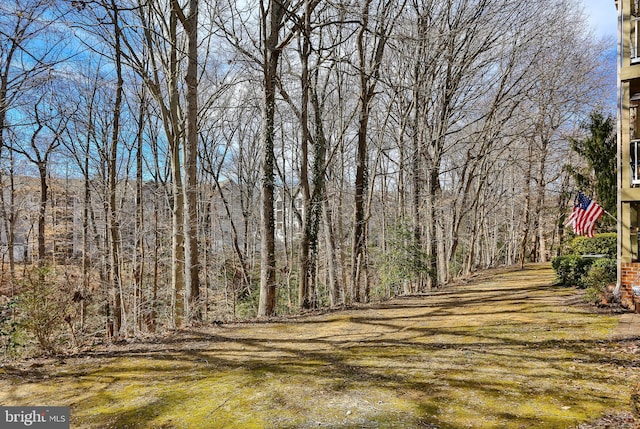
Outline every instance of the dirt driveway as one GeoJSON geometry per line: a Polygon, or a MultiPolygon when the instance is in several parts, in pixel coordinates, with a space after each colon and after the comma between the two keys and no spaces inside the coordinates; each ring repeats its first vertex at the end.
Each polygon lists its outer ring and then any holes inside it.
{"type": "Polygon", "coordinates": [[[0,372],[0,403],[4,405],[70,405],[73,427],[154,428],[554,428],[606,427],[606,421],[617,421],[617,427],[633,427],[629,397],[640,365],[638,342],[632,335],[614,336],[621,316],[597,314],[576,300],[576,290],[552,286],[554,275],[549,266],[532,266],[523,271],[507,270],[422,297],[409,297],[359,309],[268,322],[216,326],[175,333],[169,338],[101,349],[90,354],[5,366],[0,372]],[[602,425],[585,425],[599,419],[602,425]]]}

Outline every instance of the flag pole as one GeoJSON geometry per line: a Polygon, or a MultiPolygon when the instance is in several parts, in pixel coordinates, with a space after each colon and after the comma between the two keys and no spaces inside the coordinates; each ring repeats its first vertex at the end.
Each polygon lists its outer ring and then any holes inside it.
{"type": "Polygon", "coordinates": [[[608,212],[609,211],[604,210],[604,213],[613,219],[617,221],[617,218],[608,212]]]}

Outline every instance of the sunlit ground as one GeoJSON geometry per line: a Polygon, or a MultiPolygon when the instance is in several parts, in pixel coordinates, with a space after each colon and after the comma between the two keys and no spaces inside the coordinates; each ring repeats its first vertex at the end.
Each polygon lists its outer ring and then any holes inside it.
{"type": "Polygon", "coordinates": [[[107,348],[93,354],[48,361],[42,366],[28,363],[6,366],[0,373],[0,402],[4,405],[70,405],[73,428],[303,428],[310,427],[381,428],[569,428],[612,411],[630,411],[629,399],[639,361],[627,343],[609,340],[619,318],[595,313],[575,302],[576,290],[551,286],[554,276],[548,266],[533,266],[526,270],[505,272],[469,285],[446,289],[431,296],[400,299],[376,307],[297,319],[287,323],[225,325],[204,330],[176,333],[162,341],[107,348]]]}

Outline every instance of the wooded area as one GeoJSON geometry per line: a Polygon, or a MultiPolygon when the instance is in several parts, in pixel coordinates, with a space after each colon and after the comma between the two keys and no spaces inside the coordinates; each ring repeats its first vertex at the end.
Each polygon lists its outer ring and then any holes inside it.
{"type": "Polygon", "coordinates": [[[76,344],[95,334],[116,338],[196,323],[273,316],[312,308],[344,306],[403,294],[422,293],[483,268],[548,260],[560,250],[576,171],[589,176],[589,167],[570,144],[585,135],[584,122],[594,110],[605,111],[615,88],[615,63],[607,59],[613,43],[594,39],[577,0],[540,0],[534,4],[512,0],[299,0],[72,0],[10,0],[0,3],[0,219],[1,223],[3,318],[17,307],[31,318],[41,346],[52,347],[63,337],[76,344]]]}

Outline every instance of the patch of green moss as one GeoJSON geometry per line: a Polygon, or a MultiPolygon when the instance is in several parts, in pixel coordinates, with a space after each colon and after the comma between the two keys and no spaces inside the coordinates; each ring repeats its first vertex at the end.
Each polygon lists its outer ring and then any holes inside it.
{"type": "Polygon", "coordinates": [[[73,427],[163,428],[304,428],[309,427],[378,428],[415,427],[435,425],[443,429],[525,427],[565,428],[600,415],[611,409],[627,407],[636,355],[624,352],[607,338],[618,321],[616,317],[590,314],[582,308],[563,306],[568,290],[549,287],[554,276],[550,269],[537,267],[529,271],[508,273],[445,295],[387,303],[388,308],[367,309],[299,319],[292,323],[241,325],[218,329],[213,336],[193,332],[182,348],[172,350],[124,351],[117,357],[74,361],[70,358],[66,365],[48,367],[28,377],[6,371],[0,375],[0,402],[9,405],[71,405],[73,427]]]}

